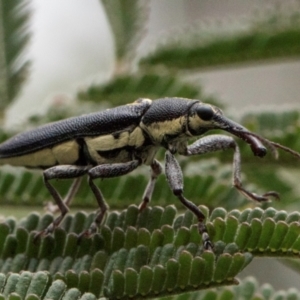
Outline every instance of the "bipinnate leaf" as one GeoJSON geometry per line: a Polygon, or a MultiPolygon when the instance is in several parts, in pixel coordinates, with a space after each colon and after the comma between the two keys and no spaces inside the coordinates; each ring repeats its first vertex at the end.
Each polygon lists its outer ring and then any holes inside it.
{"type": "Polygon", "coordinates": [[[236,284],[236,275],[251,262],[253,256],[298,257],[294,255],[300,252],[300,228],[298,221],[300,215],[294,212],[288,213],[271,209],[263,210],[259,208],[247,209],[242,212],[232,211],[228,212],[222,208],[214,209],[209,217],[206,207],[200,206],[207,216],[207,228],[214,244],[214,252],[204,250],[194,216],[188,211],[178,216],[173,205],[165,207],[148,207],[143,214],[144,227],[141,226],[136,206],[130,206],[127,210],[109,215],[100,231],[93,238],[80,240],[77,234],[71,231],[76,227],[79,232],[89,225],[86,220],[93,220],[81,212],[69,217],[69,231],[59,227],[52,236],[47,236],[34,243],[33,238],[36,231],[43,224],[47,224],[50,219],[49,214],[41,216],[36,213],[28,215],[28,219],[35,219],[29,227],[34,230],[30,232],[23,226],[28,223],[25,218],[20,223],[10,220],[2,225],[6,234],[2,234],[0,258],[0,282],[5,297],[13,293],[22,299],[31,296],[41,300],[46,295],[56,298],[63,297],[69,298],[75,295],[79,297],[99,297],[103,295],[111,299],[132,299],[149,298],[173,295],[225,285],[236,284]],[[34,223],[37,228],[32,228],[34,223]]]}
{"type": "Polygon", "coordinates": [[[145,30],[145,25],[147,20],[148,10],[148,4],[141,2],[137,0],[129,0],[128,2],[124,2],[121,0],[101,0],[102,3],[106,12],[113,33],[115,44],[115,49],[117,60],[128,60],[134,57],[136,48],[145,30]]]}
{"type": "MultiPolygon", "coordinates": [[[[185,28],[184,34],[171,32],[173,33],[155,47],[157,48],[147,56],[141,59],[140,64],[143,67],[164,66],[168,69],[180,69],[187,70],[211,67],[218,67],[222,65],[230,65],[234,63],[245,63],[250,62],[255,63],[276,58],[297,57],[300,52],[299,42],[300,36],[300,14],[291,9],[286,13],[282,13],[280,7],[275,6],[279,9],[270,14],[266,11],[263,21],[259,21],[256,17],[248,21],[248,30],[242,30],[220,31],[218,24],[214,24],[217,29],[209,28],[205,29],[205,24],[200,24],[200,26],[195,28],[185,28]]],[[[263,7],[261,11],[263,15],[263,7]]]]}
{"type": "Polygon", "coordinates": [[[19,1],[17,0],[8,1],[2,0],[0,2],[0,18],[1,22],[0,29],[0,110],[4,109],[18,94],[27,76],[29,64],[29,61],[24,59],[24,51],[28,43],[29,37],[30,35],[28,29],[29,21],[31,12],[29,6],[30,1],[26,0],[19,1]]]}
{"type": "Polygon", "coordinates": [[[152,72],[141,73],[141,72],[134,75],[121,75],[114,78],[106,84],[97,85],[93,85],[84,90],[79,91],[77,98],[81,101],[86,101],[100,103],[104,101],[109,103],[110,106],[124,105],[125,104],[130,103],[140,98],[145,98],[156,99],[164,97],[175,97],[196,98],[208,101],[208,102],[212,99],[207,99],[202,94],[200,89],[192,84],[181,80],[172,74],[167,73],[163,74],[152,72]]]}

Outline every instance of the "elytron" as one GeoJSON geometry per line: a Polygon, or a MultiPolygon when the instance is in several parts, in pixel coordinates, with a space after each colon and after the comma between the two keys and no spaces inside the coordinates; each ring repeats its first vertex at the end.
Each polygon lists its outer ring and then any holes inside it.
{"type": "Polygon", "coordinates": [[[163,98],[152,101],[148,99],[139,99],[133,103],[98,112],[51,123],[17,135],[0,144],[0,164],[6,164],[31,168],[39,168],[43,170],[44,182],[60,211],[60,215],[50,225],[36,236],[51,233],[61,222],[68,211],[68,207],[80,184],[82,175],[87,175],[89,185],[96,198],[100,209],[90,227],[82,235],[89,235],[96,232],[108,208],[100,189],[94,184],[94,179],[121,176],[129,173],[143,164],[150,166],[151,175],[139,208],[141,212],[150,201],[157,177],[162,173],[162,165],[154,158],[160,146],[166,149],[165,156],[165,172],[168,183],[175,196],[189,209],[196,215],[199,223],[199,231],[202,236],[204,246],[207,250],[212,248],[212,244],[207,233],[204,221],[205,216],[196,205],[184,197],[183,190],[183,177],[181,169],[174,155],[177,154],[186,156],[199,155],[220,150],[233,149],[233,184],[236,189],[248,198],[259,202],[266,201],[271,197],[278,198],[278,193],[271,191],[260,196],[247,190],[242,185],[240,177],[240,152],[237,144],[231,136],[217,134],[207,135],[188,145],[188,140],[200,136],[212,129],[219,129],[229,132],[249,144],[254,155],[261,157],[266,155],[266,145],[276,155],[276,148],[280,148],[300,158],[300,154],[286,147],[267,140],[225,117],[220,109],[212,105],[197,100],[181,98],[163,98]],[[65,179],[75,178],[67,196],[63,199],[49,181],[53,179],[65,179]]]}

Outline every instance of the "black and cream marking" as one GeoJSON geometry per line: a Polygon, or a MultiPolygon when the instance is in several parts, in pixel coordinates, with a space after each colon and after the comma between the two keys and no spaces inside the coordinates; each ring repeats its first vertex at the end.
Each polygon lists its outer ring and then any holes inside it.
{"type": "Polygon", "coordinates": [[[254,155],[263,157],[266,153],[265,143],[276,153],[276,148],[280,148],[298,157],[300,155],[292,150],[269,141],[249,131],[245,128],[224,117],[222,111],[216,107],[196,100],[181,98],[164,98],[153,101],[146,99],[140,99],[130,104],[95,113],[69,119],[49,124],[15,136],[0,145],[0,164],[6,164],[43,169],[44,181],[61,213],[51,225],[37,235],[51,233],[60,223],[68,211],[68,207],[80,184],[81,177],[87,174],[90,187],[97,200],[100,210],[90,228],[83,233],[87,235],[94,233],[100,224],[108,207],[100,190],[92,181],[97,178],[107,178],[125,175],[132,171],[142,164],[149,165],[151,169],[151,177],[143,195],[143,199],[140,205],[140,210],[144,209],[150,201],[157,177],[162,173],[162,167],[154,157],[160,146],[166,148],[165,170],[168,183],[175,196],[189,209],[196,215],[199,221],[199,230],[202,235],[205,248],[211,249],[212,245],[207,234],[203,214],[197,206],[185,198],[183,194],[183,175],[174,154],[178,153],[186,156],[203,154],[220,150],[233,149],[234,153],[233,166],[233,185],[248,198],[258,201],[266,201],[271,197],[278,197],[277,192],[269,192],[261,196],[244,189],[240,179],[240,153],[237,145],[233,138],[225,135],[207,135],[188,146],[188,140],[193,137],[201,135],[212,129],[222,129],[244,140],[250,145],[254,155]],[[49,181],[53,179],[63,179],[74,178],[74,183],[64,201],[49,181]]]}

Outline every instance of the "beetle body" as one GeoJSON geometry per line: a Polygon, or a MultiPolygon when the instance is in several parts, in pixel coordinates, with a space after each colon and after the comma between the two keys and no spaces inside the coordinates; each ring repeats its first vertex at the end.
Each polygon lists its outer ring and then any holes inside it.
{"type": "Polygon", "coordinates": [[[176,153],[187,156],[198,155],[219,150],[234,149],[234,162],[233,183],[236,188],[248,198],[258,201],[267,201],[269,196],[277,197],[277,193],[269,192],[260,196],[243,189],[240,179],[240,155],[237,145],[232,137],[220,135],[211,135],[203,137],[189,146],[188,140],[193,137],[200,136],[211,129],[222,129],[231,133],[244,140],[250,145],[254,155],[263,156],[267,153],[263,142],[274,148],[278,146],[250,132],[245,128],[226,118],[220,109],[216,107],[197,100],[181,98],[165,98],[152,101],[148,99],[140,99],[130,104],[95,113],[72,118],[49,124],[15,136],[0,145],[0,163],[31,168],[43,168],[44,182],[61,212],[60,216],[47,228],[40,233],[49,234],[62,220],[64,216],[68,211],[68,206],[80,183],[80,178],[87,173],[89,185],[95,196],[100,208],[93,224],[84,234],[94,233],[101,222],[107,209],[106,203],[99,188],[92,182],[96,178],[106,178],[124,175],[132,171],[142,164],[149,165],[151,169],[151,177],[147,186],[139,209],[144,210],[151,198],[156,179],[162,171],[161,164],[154,158],[160,146],[166,149],[166,159],[165,170],[168,183],[175,196],[196,215],[199,221],[199,230],[202,235],[205,248],[210,249],[212,245],[206,232],[204,221],[204,216],[197,206],[183,197],[183,181],[181,169],[174,155],[176,153]],[[64,201],[51,184],[50,179],[77,178],[64,201]]]}
{"type": "Polygon", "coordinates": [[[138,157],[142,159],[142,163],[150,165],[158,147],[163,146],[167,149],[170,142],[176,142],[183,143],[193,136],[200,135],[206,131],[205,122],[198,124],[194,114],[189,115],[194,104],[202,105],[201,101],[178,98],[166,98],[153,101],[146,99],[142,99],[131,104],[118,107],[100,112],[72,118],[49,124],[27,132],[19,134],[0,145],[0,163],[33,168],[40,168],[45,169],[57,165],[96,165],[108,163],[119,163],[131,161],[134,153],[138,157]]]}
{"type": "Polygon", "coordinates": [[[152,103],[149,99],[132,104],[114,108],[101,112],[76,117],[48,124],[26,132],[19,134],[0,145],[0,162],[16,166],[23,166],[33,168],[40,168],[45,169],[57,165],[69,164],[76,165],[94,165],[112,161],[109,151],[113,152],[117,148],[124,148],[138,142],[137,140],[143,137],[136,132],[132,132],[138,125],[142,116],[152,103]],[[94,152],[96,151],[103,152],[103,157],[99,153],[99,158],[94,152]]]}

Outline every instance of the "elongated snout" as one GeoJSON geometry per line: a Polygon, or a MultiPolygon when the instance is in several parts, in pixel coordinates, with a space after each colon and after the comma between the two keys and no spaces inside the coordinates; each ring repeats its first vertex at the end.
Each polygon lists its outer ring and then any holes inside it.
{"type": "Polygon", "coordinates": [[[234,122],[227,118],[222,115],[219,115],[217,121],[220,127],[220,129],[222,129],[240,138],[246,142],[250,145],[251,149],[255,156],[263,157],[265,156],[267,152],[266,148],[258,138],[252,135],[250,135],[250,133],[246,128],[239,124],[234,122]]]}

